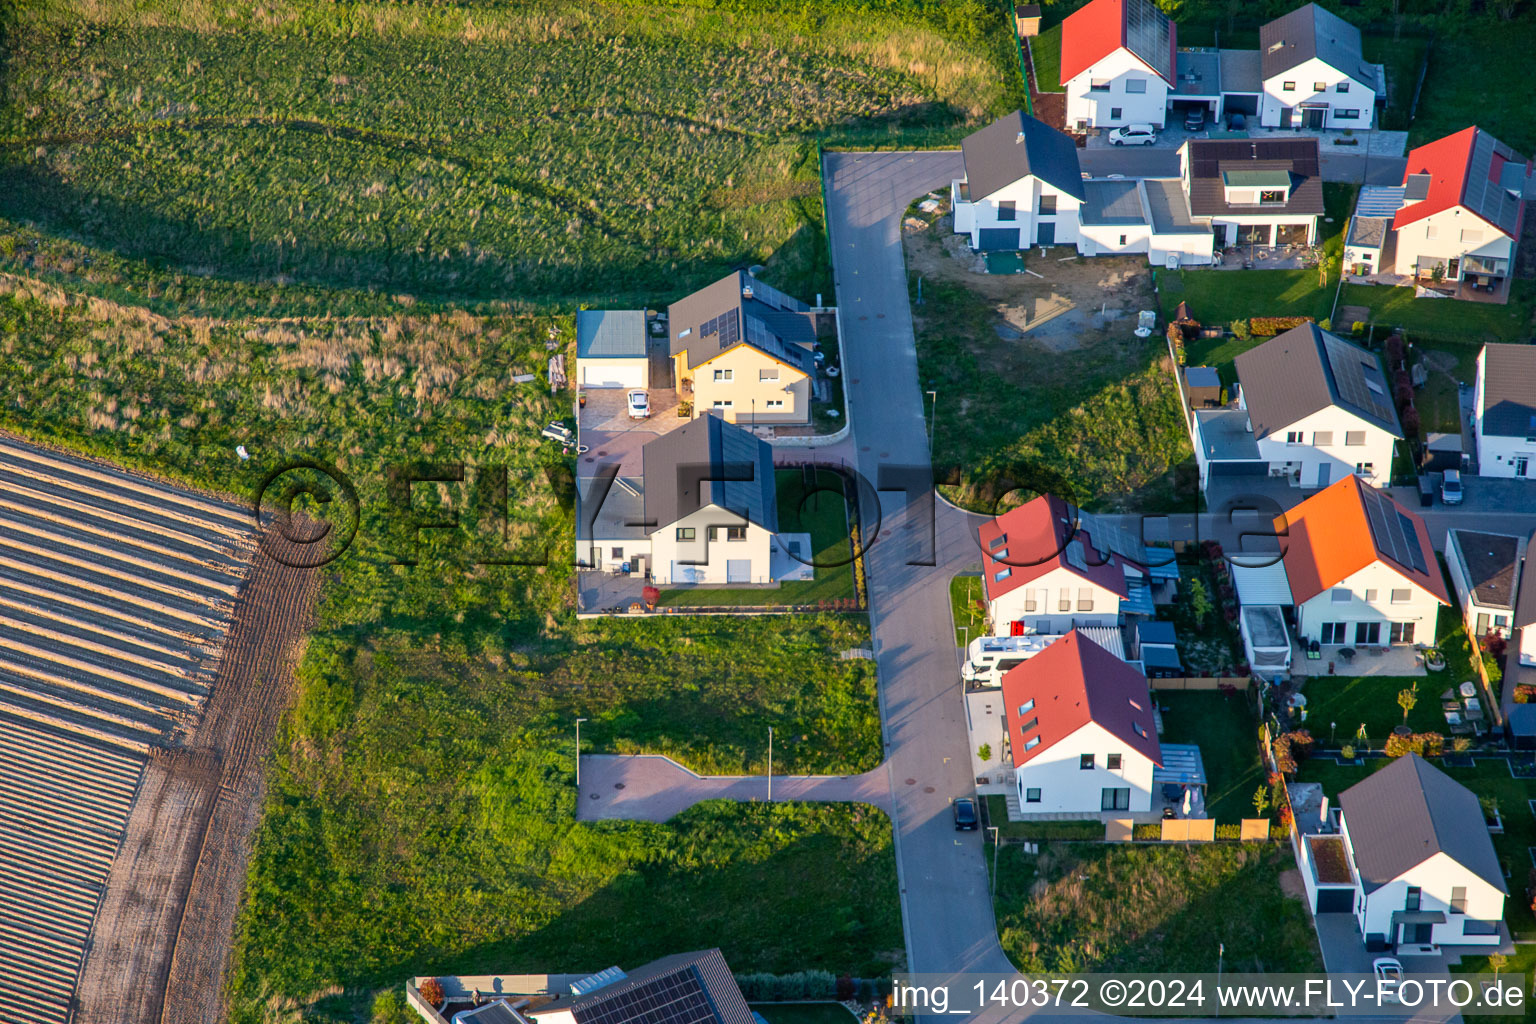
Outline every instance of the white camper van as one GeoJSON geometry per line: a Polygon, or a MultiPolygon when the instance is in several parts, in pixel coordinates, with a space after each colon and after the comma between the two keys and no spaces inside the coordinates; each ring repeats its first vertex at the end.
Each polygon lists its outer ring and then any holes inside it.
{"type": "MultiPolygon", "coordinates": [[[[967,658],[962,668],[962,679],[968,687],[1001,687],[1004,674],[1061,638],[1061,634],[1027,634],[1018,636],[985,636],[972,640],[967,649],[967,658]]],[[[1078,631],[1124,661],[1123,641],[1118,627],[1078,627],[1078,631]]]]}

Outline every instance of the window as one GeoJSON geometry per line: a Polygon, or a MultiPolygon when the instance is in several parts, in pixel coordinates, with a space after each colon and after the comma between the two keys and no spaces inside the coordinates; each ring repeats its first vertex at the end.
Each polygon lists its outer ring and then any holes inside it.
{"type": "Polygon", "coordinates": [[[1129,809],[1130,788],[1104,788],[1101,792],[1101,810],[1108,811],[1122,811],[1129,809]]]}
{"type": "Polygon", "coordinates": [[[1390,636],[1390,642],[1394,644],[1413,644],[1415,635],[1415,623],[1411,622],[1391,623],[1390,636]]]}
{"type": "Polygon", "coordinates": [[[1125,90],[1127,94],[1145,94],[1147,91],[1147,81],[1139,79],[1133,79],[1125,81],[1125,90]]]}
{"type": "Polygon", "coordinates": [[[1038,213],[1042,215],[1053,215],[1057,213],[1057,196],[1053,195],[1043,195],[1039,197],[1038,206],[1038,213]]]}
{"type": "Polygon", "coordinates": [[[1093,588],[1080,588],[1078,593],[1077,608],[1078,611],[1092,611],[1094,605],[1093,592],[1093,588]]]}
{"type": "Polygon", "coordinates": [[[695,528],[689,527],[685,528],[681,527],[676,529],[676,540],[681,542],[684,541],[691,541],[695,540],[696,534],[695,528]]]}
{"type": "Polygon", "coordinates": [[[1080,755],[1080,770],[1091,770],[1095,768],[1095,755],[1091,753],[1080,755]]]}
{"type": "Polygon", "coordinates": [[[1282,91],[1291,92],[1295,91],[1295,81],[1285,81],[1282,85],[1282,91]]]}
{"type": "Polygon", "coordinates": [[[1041,738],[1037,736],[1032,738],[1025,743],[1024,750],[1027,752],[1033,749],[1039,745],[1041,741],[1041,738]]]}
{"type": "Polygon", "coordinates": [[[1405,910],[1411,912],[1419,911],[1421,908],[1422,892],[1421,887],[1415,886],[1408,886],[1405,901],[1405,910]]]}
{"type": "Polygon", "coordinates": [[[1346,623],[1340,622],[1325,622],[1320,625],[1320,643],[1325,644],[1342,644],[1346,642],[1346,623]]]}
{"type": "Polygon", "coordinates": [[[1360,118],[1360,111],[1357,109],[1334,109],[1332,113],[1335,120],[1355,120],[1360,118]]]}
{"type": "Polygon", "coordinates": [[[1008,554],[1008,550],[1005,548],[997,552],[992,557],[998,561],[1006,561],[1008,554]]]}
{"type": "Polygon", "coordinates": [[[1433,224],[1427,224],[1425,238],[1428,239],[1434,239],[1438,238],[1438,226],[1433,224]]]}
{"type": "Polygon", "coordinates": [[[726,529],[726,541],[744,541],[747,537],[747,530],[745,526],[728,526],[726,529]]]}
{"type": "Polygon", "coordinates": [[[989,549],[994,549],[1007,542],[1007,533],[1000,533],[997,537],[988,542],[989,549]]]}
{"type": "Polygon", "coordinates": [[[1376,588],[1368,588],[1365,592],[1365,601],[1368,603],[1373,603],[1378,600],[1379,592],[1376,588]]]}
{"type": "Polygon", "coordinates": [[[1411,602],[1411,589],[1404,588],[1402,589],[1392,589],[1390,599],[1392,604],[1406,604],[1411,602]]]}
{"type": "Polygon", "coordinates": [[[1118,107],[1111,108],[1110,119],[1113,120],[1120,120],[1122,117],[1122,108],[1118,107]]]}
{"type": "Polygon", "coordinates": [[[1071,590],[1068,588],[1061,588],[1059,592],[1058,605],[1059,612],[1070,612],[1072,608],[1071,590]]]}
{"type": "Polygon", "coordinates": [[[1467,888],[1463,886],[1454,886],[1452,890],[1449,908],[1451,913],[1460,914],[1466,914],[1467,892],[1467,888]]]}
{"type": "Polygon", "coordinates": [[[1355,644],[1360,645],[1380,645],[1380,622],[1357,622],[1355,630],[1355,644]]]}
{"type": "Polygon", "coordinates": [[[1025,596],[1025,604],[1024,609],[1026,613],[1032,613],[1037,611],[1036,592],[1034,589],[1026,589],[1025,596]]]}
{"type": "Polygon", "coordinates": [[[1347,431],[1345,434],[1345,446],[1363,446],[1366,442],[1365,431],[1347,431]]]}
{"type": "Polygon", "coordinates": [[[1260,190],[1259,195],[1259,200],[1260,204],[1284,204],[1286,201],[1286,194],[1284,190],[1260,190]]]}
{"type": "Polygon", "coordinates": [[[1508,615],[1496,614],[1493,617],[1493,623],[1494,627],[1502,629],[1508,626],[1508,615]]]}
{"type": "Polygon", "coordinates": [[[679,340],[689,337],[692,333],[692,328],[687,328],[679,332],[678,336],[679,340]]]}
{"type": "Polygon", "coordinates": [[[1360,462],[1356,464],[1354,471],[1356,475],[1365,476],[1369,477],[1374,475],[1373,463],[1369,462],[1360,462]]]}
{"type": "Polygon", "coordinates": [[[760,368],[759,377],[759,381],[770,381],[780,379],[780,371],[778,366],[766,368],[760,368]]]}
{"type": "Polygon", "coordinates": [[[1011,567],[1002,569],[994,574],[994,582],[1000,582],[1011,576],[1011,567]]]}
{"type": "Polygon", "coordinates": [[[1123,234],[1119,236],[1119,244],[1123,246],[1123,245],[1127,244],[1127,236],[1123,234]]]}
{"type": "Polygon", "coordinates": [[[713,379],[717,381],[729,381],[733,380],[733,369],[715,369],[713,373],[713,379]]]}
{"type": "Polygon", "coordinates": [[[1327,83],[1322,81],[1314,81],[1314,92],[1319,93],[1327,92],[1327,83]]]}
{"type": "Polygon", "coordinates": [[[1041,788],[1027,788],[1025,792],[1025,803],[1041,803],[1041,788]]]}
{"type": "Polygon", "coordinates": [[[784,408],[785,404],[783,400],[767,400],[765,403],[765,408],[772,410],[781,410],[784,408]]]}
{"type": "Polygon", "coordinates": [[[1035,704],[1035,700],[1031,698],[1019,706],[1018,712],[1021,716],[1026,714],[1034,708],[1035,704]]]}
{"type": "Polygon", "coordinates": [[[1090,91],[1099,92],[1106,92],[1110,90],[1110,81],[1107,79],[1090,79],[1090,91]]]}
{"type": "Polygon", "coordinates": [[[1012,201],[1002,201],[998,203],[998,210],[997,219],[1002,222],[1011,222],[1017,220],[1016,202],[1012,201]]]}
{"type": "Polygon", "coordinates": [[[1304,433],[1301,431],[1288,431],[1286,437],[1286,444],[1300,444],[1304,443],[1304,433]]]}
{"type": "Polygon", "coordinates": [[[1133,729],[1137,735],[1143,738],[1147,736],[1145,729],[1140,722],[1133,722],[1133,729]]]}
{"type": "Polygon", "coordinates": [[[1349,93],[1349,82],[1346,80],[1338,83],[1335,87],[1335,91],[1339,93],[1349,93]]]}
{"type": "Polygon", "coordinates": [[[1030,719],[1022,724],[1019,730],[1021,734],[1027,733],[1038,727],[1038,717],[1030,719]]]}
{"type": "Polygon", "coordinates": [[[1314,434],[1314,446],[1331,446],[1333,442],[1333,432],[1329,431],[1316,431],[1314,434]]]}
{"type": "Polygon", "coordinates": [[[1463,242],[1471,242],[1476,243],[1482,241],[1482,231],[1478,229],[1462,229],[1460,233],[1460,240],[1463,242]]]}
{"type": "Polygon", "coordinates": [[[733,400],[715,400],[713,403],[713,408],[718,409],[729,409],[733,408],[733,400]]]}
{"type": "Polygon", "coordinates": [[[1348,603],[1352,600],[1352,592],[1346,588],[1335,588],[1330,591],[1330,601],[1335,604],[1348,603]]]}
{"type": "Polygon", "coordinates": [[[623,560],[623,547],[613,547],[611,550],[611,557],[615,560],[623,560]]]}
{"type": "Polygon", "coordinates": [[[1107,770],[1121,770],[1122,766],[1122,754],[1116,753],[1107,754],[1107,770]]]}

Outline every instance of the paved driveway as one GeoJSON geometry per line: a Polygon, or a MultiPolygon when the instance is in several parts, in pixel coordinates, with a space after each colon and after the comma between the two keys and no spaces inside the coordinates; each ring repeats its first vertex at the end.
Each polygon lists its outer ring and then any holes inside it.
{"type": "MultiPolygon", "coordinates": [[[[700,776],[667,757],[656,755],[589,755],[581,757],[581,781],[577,820],[625,819],[664,822],[704,800],[768,801],[770,794],[766,776],[700,776]]],[[[888,771],[883,766],[857,776],[774,776],[771,792],[773,802],[798,801],[864,802],[889,810],[890,790],[888,771]]]]}

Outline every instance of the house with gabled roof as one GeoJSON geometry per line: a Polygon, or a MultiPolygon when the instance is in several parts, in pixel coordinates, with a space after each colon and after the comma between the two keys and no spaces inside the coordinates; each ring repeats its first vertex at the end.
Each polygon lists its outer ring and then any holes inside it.
{"type": "Polygon", "coordinates": [[[1368,948],[1390,947],[1401,953],[1433,953],[1445,946],[1499,946],[1509,939],[1501,921],[1508,888],[1477,795],[1416,754],[1408,753],[1339,794],[1339,825],[1353,898],[1352,910],[1368,948]]]}
{"type": "Polygon", "coordinates": [[[1017,110],[972,133],[961,142],[965,177],[952,181],[953,231],[968,235],[973,249],[1016,250],[1036,245],[1079,244],[1079,210],[1086,198],[1075,142],[1067,135],[1017,110]]]}
{"type": "Polygon", "coordinates": [[[693,417],[709,414],[741,425],[810,423],[816,325],[809,307],[759,280],[744,270],[738,270],[668,306],[670,350],[681,401],[691,404],[693,417]]]}
{"type": "Polygon", "coordinates": [[[1365,62],[1360,30],[1318,4],[1309,3],[1263,25],[1260,30],[1260,52],[1262,91],[1259,122],[1266,128],[1365,129],[1372,128],[1377,97],[1385,94],[1385,74],[1381,65],[1365,62]]]}
{"type": "Polygon", "coordinates": [[[1525,344],[1491,343],[1484,346],[1478,357],[1473,410],[1473,429],[1479,475],[1536,479],[1536,346],[1525,344]]]}
{"type": "Polygon", "coordinates": [[[1237,402],[1230,408],[1194,411],[1191,417],[1193,441],[1203,489],[1213,478],[1262,474],[1284,478],[1298,488],[1324,488],[1347,474],[1384,486],[1389,479],[1395,442],[1403,437],[1385,376],[1376,354],[1307,322],[1237,356],[1234,362],[1239,382],[1237,402]]]}
{"type": "Polygon", "coordinates": [[[648,321],[644,310],[583,310],[576,313],[577,359],[577,376],[582,389],[618,388],[645,389],[650,386],[648,321]]]}
{"type": "Polygon", "coordinates": [[[1356,647],[1434,643],[1439,609],[1451,603],[1424,520],[1388,495],[1351,474],[1276,518],[1273,525],[1284,550],[1282,561],[1295,609],[1297,635],[1305,642],[1356,647]]]}
{"type": "Polygon", "coordinates": [[[1521,565],[1526,555],[1525,539],[1517,536],[1464,529],[1450,529],[1445,548],[1447,568],[1468,633],[1481,639],[1491,634],[1510,636],[1521,565]]]}
{"type": "MultiPolygon", "coordinates": [[[[1061,84],[1066,93],[1066,123],[1079,130],[1142,123],[1163,127],[1169,90],[1174,85],[1177,49],[1175,24],[1149,0],[1093,0],[1064,19],[1061,31],[1061,84]]],[[[1051,89],[1055,83],[1042,83],[1042,88],[1051,89]]]]}
{"type": "Polygon", "coordinates": [[[1023,814],[1080,814],[1088,816],[1117,812],[1134,813],[1151,811],[1155,771],[1163,764],[1146,676],[1075,629],[1005,675],[1001,689],[1019,805],[1023,814]]]}
{"type": "Polygon", "coordinates": [[[1314,138],[1287,139],[1189,139],[1179,150],[1181,180],[1191,217],[1209,223],[1217,249],[1236,246],[1312,245],[1316,243],[1318,219],[1324,211],[1318,139],[1314,138]]]}
{"type": "Polygon", "coordinates": [[[755,1018],[719,948],[666,956],[628,972],[614,967],[571,984],[570,991],[531,1007],[524,1014],[537,1024],[754,1024],[755,1018]]]}

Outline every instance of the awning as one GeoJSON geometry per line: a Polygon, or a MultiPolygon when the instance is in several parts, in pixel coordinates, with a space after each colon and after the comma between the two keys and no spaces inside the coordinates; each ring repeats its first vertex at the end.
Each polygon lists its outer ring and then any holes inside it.
{"type": "Polygon", "coordinates": [[[1171,744],[1163,743],[1161,747],[1163,765],[1155,766],[1152,780],[1154,785],[1169,783],[1187,786],[1206,787],[1207,781],[1199,746],[1191,744],[1171,744]]]}
{"type": "Polygon", "coordinates": [[[1403,925],[1430,924],[1438,924],[1445,923],[1446,919],[1445,913],[1441,911],[1413,911],[1401,910],[1393,912],[1391,919],[1394,928],[1403,925]]]}

